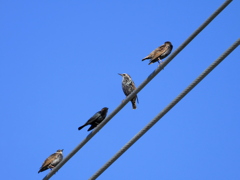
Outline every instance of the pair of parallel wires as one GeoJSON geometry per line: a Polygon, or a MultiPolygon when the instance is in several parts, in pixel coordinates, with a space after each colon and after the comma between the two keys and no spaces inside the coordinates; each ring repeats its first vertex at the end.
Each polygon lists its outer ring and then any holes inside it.
{"type": "MultiPolygon", "coordinates": [[[[64,159],[43,178],[43,180],[48,180],[70,159],[91,139],[94,135],[98,133],[98,131],[116,115],[127,103],[147,85],[166,65],[180,52],[204,29],[208,24],[212,22],[212,20],[226,8],[233,0],[226,0],[210,17],[177,48],[169,57],[140,84],[137,89],[132,92],[116,109],[112,111],[112,113],[107,116],[104,121],[99,124],[88,136],[69,153],[64,159]]],[[[94,174],[88,180],[94,180],[97,178],[109,167],[125,152],[139,139],[152,127],[167,113],[184,97],[220,63],[236,48],[240,45],[240,39],[237,39],[228,49],[205,70],[185,89],[171,102],[154,118],[128,142],[108,161],[94,174]]]]}

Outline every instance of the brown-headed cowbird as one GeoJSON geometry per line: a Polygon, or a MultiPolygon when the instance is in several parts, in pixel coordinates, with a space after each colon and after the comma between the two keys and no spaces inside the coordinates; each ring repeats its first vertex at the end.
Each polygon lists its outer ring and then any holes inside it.
{"type": "Polygon", "coordinates": [[[61,150],[57,150],[57,152],[51,155],[45,160],[40,169],[38,172],[39,173],[48,169],[52,169],[53,168],[58,164],[60,163],[63,158],[63,154],[62,153],[63,149],[61,150]]]}
{"type": "Polygon", "coordinates": [[[93,129],[104,120],[107,114],[108,110],[108,109],[109,108],[105,107],[100,110],[102,111],[99,111],[92,116],[84,125],[79,127],[78,130],[80,130],[84,127],[88,125],[91,125],[89,129],[87,130],[89,131],[93,129]]]}
{"type": "Polygon", "coordinates": [[[148,65],[149,65],[158,61],[158,63],[162,62],[162,58],[163,59],[168,56],[171,52],[173,47],[171,43],[172,42],[167,41],[164,45],[162,45],[151,52],[149,55],[142,59],[142,61],[147,60],[145,59],[150,59],[150,61],[148,65]]]}
{"type": "MultiPolygon", "coordinates": [[[[121,74],[120,73],[118,74],[122,76],[122,88],[125,95],[127,96],[133,92],[136,88],[134,83],[130,76],[131,75],[129,75],[125,73],[121,74]]],[[[137,94],[136,97],[135,95],[131,101],[133,110],[134,109],[138,108],[137,107],[136,104],[136,100],[138,103],[138,99],[137,94]]]]}

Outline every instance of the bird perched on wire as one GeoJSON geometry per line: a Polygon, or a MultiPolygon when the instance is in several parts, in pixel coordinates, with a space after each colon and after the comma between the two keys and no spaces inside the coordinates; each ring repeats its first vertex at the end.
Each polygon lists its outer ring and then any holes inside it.
{"type": "Polygon", "coordinates": [[[147,59],[150,59],[150,61],[148,65],[149,65],[158,61],[159,64],[162,63],[162,59],[166,58],[171,52],[173,47],[171,43],[171,42],[168,41],[166,42],[165,43],[154,50],[147,56],[141,60],[143,61],[147,59]]]}
{"type": "Polygon", "coordinates": [[[105,107],[103,108],[92,116],[86,123],[78,128],[78,130],[80,130],[84,127],[88,125],[91,125],[89,129],[87,130],[89,131],[93,129],[104,120],[107,114],[108,110],[108,109],[109,108],[105,107]]]}
{"type": "Polygon", "coordinates": [[[39,173],[48,169],[52,169],[53,168],[58,164],[60,163],[63,158],[63,154],[62,153],[63,149],[61,150],[57,150],[57,152],[51,155],[45,160],[40,169],[38,172],[39,173]]]}
{"type": "MultiPolygon", "coordinates": [[[[122,75],[122,88],[125,95],[127,96],[133,92],[136,88],[134,83],[131,77],[129,77],[131,76],[125,73],[122,74],[118,73],[121,77],[122,75]]],[[[131,101],[133,110],[134,109],[138,108],[137,107],[136,104],[136,100],[138,103],[138,99],[137,94],[136,97],[135,95],[131,101]]]]}

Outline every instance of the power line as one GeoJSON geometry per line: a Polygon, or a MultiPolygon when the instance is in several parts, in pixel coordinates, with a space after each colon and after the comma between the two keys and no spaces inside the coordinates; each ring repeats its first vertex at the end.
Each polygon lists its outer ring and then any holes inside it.
{"type": "Polygon", "coordinates": [[[64,164],[82,148],[99,130],[109,121],[127,104],[130,100],[148,84],[165,66],[181,51],[210,23],[225,7],[233,1],[231,0],[226,0],[211,16],[184,41],[160,66],[148,76],[148,78],[143,81],[138,87],[136,90],[135,90],[128,96],[126,98],[121,104],[106,117],[104,121],[99,124],[85,139],[79,144],[54,168],[43,178],[43,180],[47,180],[51,178],[64,164]]]}
{"type": "Polygon", "coordinates": [[[98,177],[110,166],[125,152],[139,139],[153,126],[170,110],[186,95],[200,82],[220,63],[239,45],[240,45],[240,39],[239,39],[231,46],[216,60],[201,74],[184,90],[169,104],[151,121],[140,131],[129,141],[106,163],[90,178],[88,179],[90,180],[94,180],[98,177]]]}

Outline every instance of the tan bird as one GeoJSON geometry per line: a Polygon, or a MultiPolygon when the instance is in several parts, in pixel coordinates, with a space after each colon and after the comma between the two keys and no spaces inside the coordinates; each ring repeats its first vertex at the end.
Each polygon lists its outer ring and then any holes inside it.
{"type": "Polygon", "coordinates": [[[57,152],[51,155],[45,160],[40,169],[38,172],[39,173],[48,169],[52,169],[53,168],[58,164],[60,163],[63,158],[63,154],[62,153],[63,149],[61,150],[57,150],[57,152]]]}
{"type": "Polygon", "coordinates": [[[149,55],[142,59],[142,61],[147,60],[145,59],[150,59],[150,61],[148,65],[149,65],[158,61],[159,65],[161,61],[162,63],[162,59],[163,59],[168,56],[171,52],[173,47],[171,43],[172,42],[167,41],[166,43],[165,41],[165,44],[160,46],[150,53],[149,55]]]}

